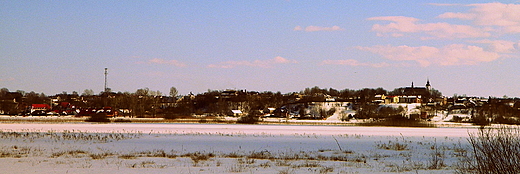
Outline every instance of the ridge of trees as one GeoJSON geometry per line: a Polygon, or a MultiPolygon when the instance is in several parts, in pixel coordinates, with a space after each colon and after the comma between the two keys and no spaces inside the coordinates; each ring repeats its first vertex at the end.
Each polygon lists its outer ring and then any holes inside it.
{"type": "Polygon", "coordinates": [[[136,116],[154,115],[158,112],[170,112],[178,114],[199,113],[206,113],[208,112],[224,114],[230,108],[240,108],[244,110],[260,110],[269,107],[280,107],[285,104],[294,102],[297,98],[302,101],[324,101],[326,97],[333,97],[340,100],[357,99],[362,102],[368,102],[377,94],[385,94],[383,95],[397,94],[396,90],[392,91],[388,91],[382,88],[365,88],[357,90],[349,89],[338,90],[333,88],[321,88],[316,86],[306,88],[298,92],[292,92],[284,94],[280,92],[265,91],[263,92],[236,90],[236,95],[226,99],[222,94],[225,90],[211,90],[195,95],[191,93],[183,96],[178,94],[178,90],[174,87],[170,87],[169,96],[165,96],[161,91],[155,91],[148,88],[142,88],[138,89],[134,92],[113,92],[109,89],[96,95],[92,89],[86,89],[80,94],[74,90],[72,93],[63,92],[52,96],[48,96],[43,93],[29,92],[18,90],[15,92],[11,92],[6,88],[0,88],[0,110],[14,112],[32,104],[51,104],[51,98],[59,97],[61,101],[68,102],[78,107],[88,107],[101,108],[106,106],[110,106],[117,109],[122,108],[131,109],[136,116]],[[23,103],[23,106],[17,106],[13,99],[17,99],[17,103],[23,103]],[[165,106],[164,103],[171,103],[165,106]]]}
{"type": "MultiPolygon", "coordinates": [[[[239,90],[209,90],[205,92],[197,94],[178,95],[178,91],[175,87],[171,87],[168,96],[159,91],[150,90],[149,88],[144,88],[138,89],[134,92],[113,92],[109,90],[101,92],[95,96],[93,90],[89,89],[84,90],[82,94],[74,91],[71,93],[64,92],[52,96],[48,96],[43,93],[29,92],[18,90],[15,92],[11,92],[6,88],[0,88],[0,111],[9,114],[17,114],[24,111],[32,104],[50,104],[52,99],[70,103],[78,108],[95,108],[112,107],[114,110],[125,109],[132,112],[120,114],[129,116],[142,117],[164,117],[175,118],[179,116],[189,116],[193,114],[200,115],[206,114],[215,115],[228,115],[231,109],[237,109],[247,113],[266,109],[267,108],[279,108],[289,103],[300,102],[325,101],[332,98],[336,101],[351,101],[364,110],[358,110],[358,116],[374,116],[373,111],[377,110],[377,104],[371,103],[374,99],[375,95],[403,95],[401,88],[397,88],[391,91],[380,88],[345,89],[339,90],[332,88],[321,88],[315,86],[306,88],[298,92],[292,92],[284,94],[280,92],[265,91],[263,92],[239,90]],[[225,92],[231,92],[227,96],[225,92]]],[[[471,112],[480,115],[494,115],[498,114],[505,117],[510,116],[515,116],[516,108],[520,108],[520,102],[515,102],[514,107],[506,107],[505,103],[496,103],[497,99],[476,108],[471,112]]],[[[432,88],[431,95],[438,98],[442,97],[442,93],[432,88]]],[[[448,109],[446,105],[438,109],[448,109]]],[[[499,121],[503,117],[498,117],[499,121]]],[[[514,101],[520,101],[515,98],[514,101]]],[[[459,98],[457,95],[454,99],[459,98]]]]}

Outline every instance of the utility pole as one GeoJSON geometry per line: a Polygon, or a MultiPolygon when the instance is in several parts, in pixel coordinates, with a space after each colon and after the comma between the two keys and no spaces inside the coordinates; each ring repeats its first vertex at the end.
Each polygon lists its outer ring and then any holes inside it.
{"type": "Polygon", "coordinates": [[[105,68],[105,74],[104,72],[105,77],[104,90],[104,92],[107,92],[107,88],[108,90],[107,86],[107,82],[108,68],[105,68]]]}

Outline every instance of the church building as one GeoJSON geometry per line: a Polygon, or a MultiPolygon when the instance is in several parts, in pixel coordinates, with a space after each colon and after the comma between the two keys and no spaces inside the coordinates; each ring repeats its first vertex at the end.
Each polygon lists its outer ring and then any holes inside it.
{"type": "Polygon", "coordinates": [[[399,94],[398,96],[394,96],[393,103],[425,103],[433,101],[432,94],[431,92],[432,88],[428,78],[425,86],[424,87],[420,87],[414,86],[414,83],[412,82],[411,86],[407,87],[403,87],[398,89],[399,90],[399,94]]]}

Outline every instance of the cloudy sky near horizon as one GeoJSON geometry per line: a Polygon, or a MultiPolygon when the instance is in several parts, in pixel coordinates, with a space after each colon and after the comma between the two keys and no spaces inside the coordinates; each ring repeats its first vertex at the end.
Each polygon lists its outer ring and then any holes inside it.
{"type": "Polygon", "coordinates": [[[96,93],[102,91],[104,86],[104,68],[109,68],[108,85],[113,91],[134,92],[141,87],[167,94],[171,86],[176,87],[181,95],[192,93],[202,93],[208,90],[239,89],[266,91],[296,92],[308,87],[318,86],[322,88],[349,89],[374,88],[381,87],[388,90],[409,85],[423,86],[428,78],[433,87],[449,97],[455,94],[474,96],[520,97],[519,79],[520,51],[520,0],[483,1],[479,0],[387,1],[339,1],[276,0],[254,1],[206,1],[202,0],[170,1],[14,1],[0,0],[0,88],[7,88],[12,91],[18,90],[42,92],[48,95],[76,91],[81,93],[86,89],[93,89],[96,93]]]}

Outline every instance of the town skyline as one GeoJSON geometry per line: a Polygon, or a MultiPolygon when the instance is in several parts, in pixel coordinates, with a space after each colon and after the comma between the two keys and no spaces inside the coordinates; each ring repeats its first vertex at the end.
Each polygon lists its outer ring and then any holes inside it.
{"type": "Polygon", "coordinates": [[[32,91],[49,95],[76,91],[81,94],[85,89],[92,89],[96,94],[104,90],[104,69],[108,68],[107,87],[117,92],[133,92],[137,89],[147,88],[167,94],[171,87],[177,88],[180,95],[204,93],[209,90],[244,89],[254,91],[297,92],[309,87],[343,89],[382,88],[388,90],[408,86],[413,82],[418,86],[424,86],[426,79],[445,96],[461,95],[485,97],[520,97],[520,80],[517,76],[520,54],[520,3],[515,0],[484,1],[480,0],[465,1],[459,0],[448,2],[435,0],[427,2],[394,1],[388,2],[342,1],[295,1],[274,0],[270,1],[183,1],[123,2],[113,1],[91,2],[47,1],[6,1],[0,7],[0,78],[0,89],[32,91]]]}
{"type": "Polygon", "coordinates": [[[115,94],[135,94],[153,96],[175,97],[180,98],[192,95],[202,95],[217,92],[229,92],[231,91],[247,93],[272,93],[270,94],[278,93],[284,95],[302,94],[307,95],[310,93],[320,93],[323,95],[329,95],[333,97],[336,97],[342,93],[354,94],[361,93],[365,93],[362,91],[369,91],[375,95],[397,96],[402,95],[399,91],[416,89],[421,90],[426,90],[431,95],[441,98],[465,97],[476,98],[520,98],[515,96],[479,96],[463,94],[444,95],[442,92],[432,86],[428,78],[423,86],[412,81],[410,85],[405,85],[389,89],[380,87],[374,88],[368,88],[353,89],[347,88],[343,89],[329,88],[323,88],[319,86],[306,87],[300,90],[284,92],[268,90],[261,91],[244,89],[231,88],[221,89],[210,89],[197,93],[191,92],[184,94],[180,93],[176,87],[172,86],[168,91],[164,91],[153,89],[147,87],[136,89],[132,91],[118,91],[114,90],[105,84],[104,88],[98,92],[92,89],[87,89],[76,91],[64,91],[53,94],[47,94],[43,92],[27,91],[19,89],[9,89],[4,87],[0,88],[2,92],[18,93],[24,96],[31,92],[31,95],[41,95],[47,97],[65,95],[92,96],[99,96],[115,94]],[[332,93],[336,93],[335,95],[331,95],[332,93]]]}

